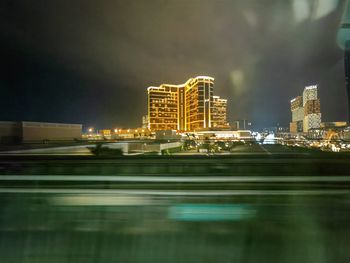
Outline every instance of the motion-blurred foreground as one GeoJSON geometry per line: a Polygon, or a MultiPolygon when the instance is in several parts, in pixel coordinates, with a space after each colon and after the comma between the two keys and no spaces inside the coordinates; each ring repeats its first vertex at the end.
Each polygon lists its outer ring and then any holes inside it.
{"type": "Polygon", "coordinates": [[[196,157],[162,157],[156,156],[142,157],[98,158],[94,157],[20,156],[1,157],[0,192],[1,204],[0,223],[0,248],[1,262],[39,263],[44,262],[216,262],[349,262],[348,250],[350,242],[350,195],[349,158],[345,155],[324,154],[316,157],[312,154],[279,154],[196,157]]]}

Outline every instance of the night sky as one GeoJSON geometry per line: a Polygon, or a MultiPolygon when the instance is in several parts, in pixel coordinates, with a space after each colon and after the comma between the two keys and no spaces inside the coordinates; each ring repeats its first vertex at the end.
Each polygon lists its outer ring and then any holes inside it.
{"type": "Polygon", "coordinates": [[[336,43],[336,36],[345,2],[339,0],[226,0],[176,0],[172,1],[148,0],[105,1],[101,0],[38,0],[28,1],[2,0],[0,4],[0,48],[1,52],[0,67],[0,120],[17,120],[80,123],[98,128],[140,127],[142,115],[147,113],[146,90],[148,86],[164,83],[183,84],[190,76],[207,75],[215,77],[214,94],[228,98],[229,121],[245,118],[251,120],[256,128],[279,125],[287,126],[291,118],[289,102],[292,98],[301,94],[305,85],[318,84],[323,121],[347,120],[347,106],[343,62],[344,54],[336,43]]]}

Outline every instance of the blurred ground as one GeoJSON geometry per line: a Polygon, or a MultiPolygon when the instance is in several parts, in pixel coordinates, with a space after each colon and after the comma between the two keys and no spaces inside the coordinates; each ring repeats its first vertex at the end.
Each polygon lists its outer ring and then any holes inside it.
{"type": "Polygon", "coordinates": [[[322,153],[298,149],[287,151],[273,145],[252,149],[242,147],[235,155],[113,157],[71,156],[2,156],[0,160],[0,248],[1,262],[39,263],[44,262],[153,262],[349,262],[348,248],[350,243],[350,160],[346,154],[322,153]]]}

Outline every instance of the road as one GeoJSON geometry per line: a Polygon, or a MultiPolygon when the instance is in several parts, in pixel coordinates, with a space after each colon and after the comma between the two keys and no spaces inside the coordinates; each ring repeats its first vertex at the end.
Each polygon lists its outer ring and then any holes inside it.
{"type": "Polygon", "coordinates": [[[0,162],[0,253],[3,262],[39,263],[44,262],[92,263],[100,262],[276,262],[349,262],[350,226],[350,159],[344,154],[327,154],[296,150],[281,152],[281,148],[263,146],[259,152],[250,152],[246,149],[229,156],[194,156],[108,157],[100,158],[84,156],[69,157],[65,156],[1,157],[0,162]]]}

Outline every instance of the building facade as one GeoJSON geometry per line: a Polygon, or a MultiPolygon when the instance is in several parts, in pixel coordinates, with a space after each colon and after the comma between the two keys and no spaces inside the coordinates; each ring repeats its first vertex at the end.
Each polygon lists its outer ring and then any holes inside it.
{"type": "Polygon", "coordinates": [[[300,132],[307,132],[311,129],[319,128],[321,124],[321,116],[320,101],[318,98],[318,89],[317,85],[312,85],[314,86],[309,86],[305,87],[304,91],[302,96],[298,96],[291,100],[291,105],[292,121],[290,124],[290,132],[294,134],[300,132]]]}
{"type": "Polygon", "coordinates": [[[164,84],[158,87],[148,87],[148,118],[149,122],[148,124],[150,130],[175,130],[179,129],[179,111],[178,107],[179,101],[179,90],[183,87],[178,87],[174,85],[168,85],[164,84]]]}
{"type": "Polygon", "coordinates": [[[215,128],[225,128],[229,127],[229,124],[227,122],[227,99],[223,99],[218,96],[213,96],[213,100],[212,119],[212,127],[215,128]]]}
{"type": "Polygon", "coordinates": [[[185,131],[191,131],[208,128],[212,128],[211,121],[212,117],[213,95],[213,91],[214,79],[210,77],[205,77],[201,76],[191,79],[185,83],[185,89],[185,127],[185,131]]]}
{"type": "Polygon", "coordinates": [[[82,137],[82,125],[80,124],[49,123],[39,122],[0,122],[0,143],[10,143],[35,142],[58,141],[69,141],[80,140],[82,137]]]}
{"type": "Polygon", "coordinates": [[[213,87],[214,85],[214,78],[205,76],[198,76],[190,79],[185,83],[180,85],[163,84],[158,87],[150,87],[147,89],[148,93],[148,128],[153,131],[162,130],[192,131],[211,128],[212,126],[218,122],[213,121],[213,117],[226,124],[226,111],[227,103],[221,102],[219,110],[214,105],[219,105],[218,101],[214,103],[213,87]]]}
{"type": "Polygon", "coordinates": [[[297,97],[291,100],[291,105],[292,121],[290,124],[290,132],[293,133],[302,132],[303,130],[304,109],[303,106],[303,99],[301,96],[297,96],[297,97]]]}
{"type": "Polygon", "coordinates": [[[303,132],[307,132],[311,129],[318,128],[320,128],[321,122],[320,100],[318,98],[318,89],[317,85],[312,85],[314,86],[306,86],[303,92],[303,101],[304,113],[303,128],[303,132]]]}
{"type": "Polygon", "coordinates": [[[145,129],[149,128],[148,127],[148,123],[149,123],[148,119],[148,115],[144,115],[143,117],[142,115],[142,126],[141,127],[145,129]]]}

